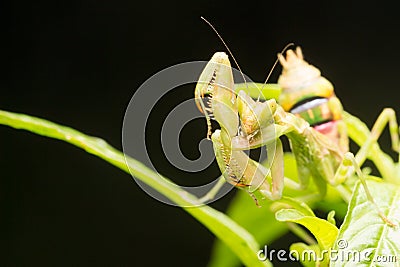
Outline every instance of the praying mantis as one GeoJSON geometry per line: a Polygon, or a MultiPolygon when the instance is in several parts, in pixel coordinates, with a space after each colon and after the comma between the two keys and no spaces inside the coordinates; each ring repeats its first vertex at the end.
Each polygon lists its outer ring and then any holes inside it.
{"type": "MultiPolygon", "coordinates": [[[[326,78],[322,77],[318,69],[304,61],[301,50],[297,47],[296,51],[288,50],[285,56],[278,53],[278,58],[284,69],[277,83],[283,89],[278,103],[273,99],[268,99],[264,102],[251,98],[246,91],[255,84],[245,84],[242,91],[236,92],[230,63],[227,55],[222,52],[216,52],[204,69],[195,88],[195,98],[197,106],[206,116],[208,127],[207,137],[211,137],[217,162],[226,181],[241,189],[246,189],[255,200],[253,192],[258,191],[262,196],[272,200],[281,200],[284,186],[283,159],[283,149],[279,137],[283,135],[287,136],[298,167],[298,183],[290,183],[299,190],[307,189],[311,176],[318,189],[319,194],[322,198],[326,193],[328,184],[339,188],[355,171],[363,186],[368,199],[373,205],[384,222],[391,226],[397,225],[384,215],[369,192],[364,175],[360,167],[369,155],[369,150],[374,147],[385,126],[389,125],[393,149],[399,152],[399,140],[398,127],[394,110],[387,108],[380,114],[365,142],[355,156],[348,149],[348,137],[343,118],[344,113],[339,99],[335,96],[333,86],[326,78]],[[268,163],[263,165],[251,158],[243,151],[265,146],[267,151],[268,163]],[[217,121],[222,129],[211,132],[211,118],[217,121]],[[208,102],[204,103],[204,98],[208,98],[208,102]]],[[[203,199],[213,197],[206,195],[203,199]]]]}

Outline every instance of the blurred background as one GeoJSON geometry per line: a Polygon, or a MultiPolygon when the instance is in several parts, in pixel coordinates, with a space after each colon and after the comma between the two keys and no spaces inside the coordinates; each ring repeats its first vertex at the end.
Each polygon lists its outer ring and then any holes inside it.
{"type": "MultiPolygon", "coordinates": [[[[153,74],[174,64],[198,60],[209,60],[215,51],[227,51],[213,31],[199,17],[204,16],[216,27],[231,49],[244,72],[255,81],[264,81],[279,51],[290,41],[302,47],[306,60],[319,68],[332,83],[346,110],[358,116],[370,126],[384,107],[392,107],[399,113],[399,63],[400,21],[396,8],[379,3],[353,2],[342,5],[335,1],[298,1],[226,2],[218,1],[178,2],[93,1],[3,1],[0,5],[2,60],[0,109],[33,115],[75,128],[85,133],[103,138],[116,148],[121,149],[121,131],[124,112],[135,90],[153,74]]],[[[140,189],[130,175],[68,144],[2,126],[0,130],[0,266],[141,266],[143,261],[148,266],[205,266],[208,261],[214,237],[207,229],[179,208],[166,205],[152,198],[140,189]]],[[[181,172],[168,163],[157,145],[160,141],[157,134],[168,112],[176,105],[193,96],[194,85],[163,98],[151,118],[150,129],[153,133],[150,153],[160,172],[181,184],[196,184],[219,176],[215,163],[206,170],[194,174],[181,172]]],[[[189,159],[198,157],[197,145],[206,135],[205,120],[195,120],[184,128],[180,137],[183,152],[189,159]]],[[[225,210],[235,191],[212,205],[219,210],[225,210]]],[[[386,130],[381,143],[384,149],[389,150],[389,136],[386,130]]],[[[278,65],[271,78],[270,82],[276,82],[281,69],[278,65]]],[[[281,244],[277,241],[274,248],[280,248],[281,244]]]]}

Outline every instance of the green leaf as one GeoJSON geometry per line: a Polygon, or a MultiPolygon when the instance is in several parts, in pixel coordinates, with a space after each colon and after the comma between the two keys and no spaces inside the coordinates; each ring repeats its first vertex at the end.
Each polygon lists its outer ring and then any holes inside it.
{"type": "Polygon", "coordinates": [[[318,244],[320,245],[321,249],[329,249],[332,247],[335,240],[337,236],[338,230],[334,225],[327,221],[313,216],[307,216],[297,210],[293,209],[281,209],[276,214],[276,219],[283,222],[292,222],[300,224],[307,228],[314,236],[317,240],[318,244]]]}
{"type": "Polygon", "coordinates": [[[328,221],[334,225],[336,225],[336,222],[334,217],[335,215],[335,211],[333,210],[329,212],[327,217],[327,221],[328,221]]]}
{"type": "Polygon", "coordinates": [[[293,180],[298,181],[298,173],[296,160],[294,154],[289,152],[285,152],[287,153],[284,153],[284,159],[285,167],[284,171],[285,177],[288,177],[293,180]]]}
{"type": "Polygon", "coordinates": [[[134,159],[129,157],[112,147],[103,140],[99,138],[86,135],[71,128],[59,125],[46,120],[22,114],[18,114],[4,111],[0,111],[0,124],[7,125],[14,128],[27,130],[40,135],[64,141],[83,149],[89,153],[101,158],[124,171],[131,174],[161,193],[182,207],[186,211],[204,225],[229,247],[240,259],[246,266],[271,266],[270,261],[263,262],[258,259],[256,253],[259,250],[260,246],[251,234],[224,214],[206,205],[200,206],[199,200],[194,196],[185,191],[168,179],[153,171],[141,163],[134,159]]]}
{"type": "Polygon", "coordinates": [[[259,99],[264,100],[273,99],[278,100],[280,94],[281,94],[282,89],[278,84],[274,84],[268,83],[266,84],[249,82],[247,83],[243,83],[235,84],[235,91],[238,92],[243,90],[244,91],[251,97],[255,99],[259,99]]]}
{"type": "MultiPolygon", "coordinates": [[[[254,200],[244,191],[239,191],[230,205],[227,211],[228,216],[244,228],[255,237],[258,243],[264,244],[268,244],[277,239],[288,231],[286,224],[276,221],[274,214],[270,209],[271,202],[263,201],[260,203],[262,207],[260,208],[256,206],[254,200]]],[[[237,256],[223,243],[220,240],[216,240],[212,252],[211,259],[208,266],[213,267],[229,267],[240,266],[240,262],[237,256]]]]}
{"type": "MultiPolygon", "coordinates": [[[[313,215],[312,210],[302,202],[292,198],[283,197],[281,201],[273,202],[268,200],[264,201],[260,201],[262,207],[258,208],[250,196],[243,191],[239,191],[227,210],[227,214],[235,221],[250,232],[260,244],[270,244],[284,234],[288,232],[288,228],[286,224],[279,222],[275,219],[275,211],[280,208],[290,205],[301,210],[308,215],[313,215]]],[[[238,266],[240,263],[238,259],[227,246],[218,240],[216,240],[209,265],[211,267],[227,267],[238,266]]],[[[295,157],[290,153],[285,153],[284,157],[285,169],[284,168],[285,176],[297,181],[297,171],[295,157]]],[[[297,196],[306,194],[313,190],[312,185],[308,190],[302,191],[285,188],[285,195],[297,196]]]]}
{"type": "Polygon", "coordinates": [[[303,243],[293,243],[290,247],[290,251],[295,251],[298,253],[296,254],[292,252],[293,257],[294,255],[298,256],[299,261],[301,262],[303,266],[308,267],[316,267],[314,266],[323,267],[328,266],[329,258],[327,257],[322,257],[321,255],[321,251],[318,245],[307,245],[303,243]],[[318,261],[323,258],[323,261],[318,261]]]}
{"type": "MultiPolygon", "coordinates": [[[[354,189],[352,198],[349,205],[349,209],[336,241],[333,249],[338,252],[335,260],[331,259],[331,266],[377,266],[398,266],[400,253],[400,231],[399,226],[395,227],[389,226],[382,220],[377,211],[368,200],[361,184],[358,182],[354,189]],[[396,258],[397,262],[392,262],[396,258]]],[[[378,181],[367,180],[367,184],[372,196],[384,215],[393,222],[398,224],[400,221],[400,186],[378,181]]]]}
{"type": "MultiPolygon", "coordinates": [[[[278,202],[276,206],[279,206],[281,203],[289,205],[292,208],[298,211],[304,215],[307,216],[315,216],[315,215],[311,208],[305,203],[294,198],[288,197],[281,197],[283,198],[277,201],[278,202]]],[[[273,210],[278,210],[281,208],[277,208],[273,210]]]]}
{"type": "MultiPolygon", "coordinates": [[[[245,191],[239,191],[230,205],[226,213],[235,221],[250,232],[260,244],[270,244],[281,236],[288,232],[288,228],[286,224],[276,221],[274,212],[276,209],[271,210],[270,206],[276,204],[269,201],[261,201],[262,208],[258,208],[250,196],[245,191]]],[[[219,240],[216,240],[212,251],[211,259],[209,263],[209,267],[231,267],[240,265],[240,261],[230,249],[223,243],[219,240]]],[[[290,153],[285,153],[284,157],[285,165],[284,171],[286,176],[297,180],[297,171],[295,157],[290,153]]]]}
{"type": "Polygon", "coordinates": [[[328,199],[324,198],[326,199],[316,202],[315,208],[325,212],[330,212],[334,209],[336,218],[338,218],[342,220],[345,216],[346,214],[348,205],[340,198],[333,199],[328,199]]]}

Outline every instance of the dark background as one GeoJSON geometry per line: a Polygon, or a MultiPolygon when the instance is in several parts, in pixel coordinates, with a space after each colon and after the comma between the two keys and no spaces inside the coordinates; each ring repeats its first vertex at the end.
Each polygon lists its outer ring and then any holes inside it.
{"type": "MultiPolygon", "coordinates": [[[[103,138],[121,150],[121,128],[125,109],[136,88],[154,73],[174,64],[196,60],[208,60],[215,51],[226,51],[214,33],[199,17],[204,16],[213,23],[230,47],[244,72],[257,81],[263,81],[280,50],[291,41],[301,46],[307,60],[321,69],[324,76],[332,81],[345,109],[363,119],[370,126],[383,108],[390,106],[399,111],[399,61],[400,22],[397,9],[377,2],[373,4],[365,2],[340,4],[336,1],[321,1],[317,3],[302,1],[223,2],[219,1],[176,2],[94,1],[17,1],[1,3],[1,56],[0,103],[1,109],[42,117],[103,138]]],[[[214,237],[207,229],[179,208],[168,206],[151,198],[139,188],[131,177],[107,163],[68,144],[0,126],[0,266],[61,266],[65,265],[86,266],[139,266],[146,260],[146,266],[206,266],[214,237]]],[[[181,142],[188,153],[206,135],[205,121],[197,121],[185,129],[181,142]]],[[[178,178],[173,167],[160,163],[161,172],[179,182],[192,178],[188,176],[178,178]]],[[[193,91],[189,89],[166,99],[173,104],[192,97],[193,91]]],[[[207,177],[219,174],[215,164],[210,169],[192,177],[207,177]]],[[[230,195],[213,206],[223,211],[229,202],[230,195]]],[[[154,161],[163,162],[161,153],[154,150],[154,161]]],[[[279,66],[270,80],[275,82],[280,72],[279,66]]],[[[383,138],[384,147],[389,148],[387,132],[383,138]]],[[[161,117],[154,116],[154,125],[161,124],[161,117]]]]}

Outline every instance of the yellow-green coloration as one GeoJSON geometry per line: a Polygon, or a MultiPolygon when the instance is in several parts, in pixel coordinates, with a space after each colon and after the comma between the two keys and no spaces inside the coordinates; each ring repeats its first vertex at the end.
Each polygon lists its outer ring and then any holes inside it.
{"type": "MultiPolygon", "coordinates": [[[[308,187],[310,175],[314,180],[320,191],[321,196],[325,195],[326,189],[326,184],[336,185],[345,179],[343,176],[335,173],[342,161],[343,155],[339,149],[332,143],[328,137],[315,130],[304,120],[290,113],[285,112],[280,106],[277,106],[273,117],[275,124],[273,125],[279,129],[285,129],[278,131],[277,129],[275,139],[281,135],[285,134],[290,140],[292,150],[295,156],[298,168],[299,183],[298,188],[303,189],[308,187]]],[[[256,148],[263,145],[267,145],[272,141],[272,137],[265,134],[263,139],[262,137],[253,141],[245,138],[244,136],[237,136],[232,139],[232,146],[234,150],[243,150],[256,148]]],[[[268,133],[267,129],[260,129],[261,132],[264,131],[268,133]]]]}
{"type": "Polygon", "coordinates": [[[233,90],[234,86],[233,77],[229,60],[226,54],[221,52],[215,53],[201,74],[195,89],[195,101],[200,111],[204,113],[207,119],[208,129],[207,137],[210,137],[211,131],[210,115],[214,117],[220,124],[221,128],[226,131],[229,136],[235,135],[237,131],[238,120],[236,102],[236,95],[233,90]],[[203,101],[204,96],[209,96],[211,99],[206,107],[203,101]]]}
{"type": "MultiPolygon", "coordinates": [[[[344,199],[349,200],[352,187],[346,188],[345,182],[355,171],[359,177],[369,200],[375,207],[382,219],[389,225],[394,225],[380,210],[371,196],[366,185],[364,175],[359,167],[365,161],[369,150],[376,142],[386,124],[389,124],[394,149],[398,151],[399,147],[397,122],[393,110],[386,109],[378,119],[371,134],[356,156],[349,152],[332,141],[331,136],[322,134],[311,126],[308,122],[299,116],[286,111],[272,99],[264,102],[255,101],[245,93],[246,89],[239,92],[236,99],[232,102],[234,89],[215,90],[216,87],[212,87],[211,107],[214,114],[218,112],[221,116],[213,116],[221,126],[222,131],[216,131],[212,141],[219,166],[226,180],[241,188],[249,188],[250,193],[257,190],[266,197],[272,200],[281,199],[283,190],[283,155],[279,137],[285,134],[289,139],[293,154],[295,155],[298,172],[298,182],[292,181],[289,186],[303,191],[307,187],[312,177],[322,197],[326,195],[327,183],[335,187],[340,185],[346,189],[340,191],[344,199]],[[266,146],[268,157],[267,169],[259,165],[248,157],[243,150],[266,146]],[[228,107],[217,111],[220,106],[215,105],[221,101],[228,107]],[[228,97],[218,95],[229,91],[228,97]],[[240,121],[240,128],[237,121],[238,116],[240,121]],[[229,117],[236,118],[229,122],[229,117]],[[275,141],[278,145],[275,152],[275,141]]],[[[332,114],[342,114],[340,102],[334,95],[331,83],[321,76],[319,70],[304,61],[299,47],[295,53],[289,49],[286,60],[279,54],[280,61],[284,64],[284,73],[280,78],[280,83],[286,86],[286,95],[289,91],[296,96],[292,98],[282,98],[287,105],[305,96],[300,92],[308,92],[318,96],[331,97],[322,106],[333,110],[332,114]],[[308,75],[310,79],[304,79],[308,75]],[[296,77],[302,82],[296,81],[296,77]]],[[[203,73],[214,73],[205,81],[208,85],[221,84],[227,85],[232,78],[232,73],[225,71],[223,76],[215,75],[216,71],[215,62],[223,62],[226,67],[229,61],[225,54],[216,53],[207,68],[203,73]],[[223,60],[217,58],[224,56],[223,60]]],[[[196,92],[205,92],[204,88],[197,86],[196,92]]],[[[344,131],[340,138],[348,141],[344,131]]],[[[206,94],[195,93],[200,97],[206,94]]],[[[339,144],[347,144],[339,140],[339,144]]]]}
{"type": "Polygon", "coordinates": [[[278,83],[282,88],[282,93],[279,99],[279,103],[287,112],[291,112],[299,117],[304,119],[312,126],[325,124],[325,127],[319,127],[319,130],[330,138],[340,149],[342,153],[348,152],[348,139],[345,127],[342,118],[343,109],[339,100],[335,95],[332,83],[322,76],[320,71],[315,67],[307,63],[304,59],[301,49],[297,47],[296,51],[288,50],[285,58],[282,54],[277,56],[283,68],[282,73],[278,79],[278,83]]]}
{"type": "Polygon", "coordinates": [[[318,125],[325,122],[333,121],[334,119],[334,113],[333,115],[329,108],[328,100],[324,98],[320,99],[311,100],[311,101],[291,110],[291,113],[296,114],[300,117],[306,120],[311,126],[318,125]]]}
{"type": "Polygon", "coordinates": [[[277,106],[276,102],[273,100],[268,101],[264,103],[251,101],[252,100],[244,91],[240,91],[239,96],[237,100],[238,110],[239,115],[241,119],[241,129],[243,134],[251,138],[258,134],[259,130],[273,124],[272,115],[275,111],[277,106]]]}
{"type": "Polygon", "coordinates": [[[60,140],[82,149],[88,153],[100,158],[125,172],[133,175],[137,178],[182,207],[187,213],[191,215],[211,231],[217,237],[229,247],[231,251],[235,253],[246,266],[269,267],[273,266],[269,261],[263,262],[259,261],[254,251],[258,250],[260,245],[252,235],[245,229],[239,225],[225,214],[206,205],[200,205],[200,200],[193,195],[186,191],[169,179],[154,171],[147,167],[142,163],[117,150],[102,139],[84,134],[74,129],[39,118],[0,110],[0,125],[6,125],[17,129],[29,131],[42,136],[60,140]]]}
{"type": "Polygon", "coordinates": [[[286,58],[280,54],[278,58],[283,68],[282,73],[278,80],[278,84],[281,86],[282,90],[279,101],[280,104],[287,112],[297,103],[305,99],[317,96],[328,98],[334,95],[334,91],[333,86],[326,78],[322,77],[320,72],[318,69],[304,61],[301,50],[298,46],[295,53],[293,50],[288,50],[286,54],[286,58]]]}
{"type": "Polygon", "coordinates": [[[377,140],[386,124],[389,124],[393,148],[397,153],[400,149],[398,127],[394,111],[386,108],[379,117],[374,126],[371,135],[354,158],[352,153],[348,152],[348,141],[347,130],[342,119],[343,109],[339,99],[335,96],[332,85],[328,80],[321,76],[318,69],[304,61],[301,50],[298,46],[295,52],[289,49],[285,59],[282,54],[277,56],[284,69],[278,81],[282,88],[282,93],[280,100],[287,111],[291,111],[297,116],[306,120],[311,124],[328,124],[330,128],[320,132],[310,127],[305,128],[303,133],[296,130],[286,134],[289,138],[292,150],[296,158],[300,188],[307,186],[309,177],[312,176],[322,195],[326,192],[326,182],[334,186],[344,183],[349,176],[355,171],[359,177],[368,199],[375,207],[382,219],[391,226],[396,225],[386,218],[374,201],[367,187],[364,176],[360,168],[367,156],[368,151],[377,140]]]}
{"type": "Polygon", "coordinates": [[[273,123],[272,114],[275,110],[277,105],[274,99],[263,103],[259,102],[256,103],[243,92],[240,91],[237,98],[234,91],[233,76],[230,66],[229,59],[225,53],[215,53],[203,72],[200,77],[197,85],[195,91],[196,102],[199,109],[206,114],[209,131],[209,135],[211,131],[209,115],[213,115],[215,120],[220,124],[222,130],[217,130],[211,135],[218,164],[222,172],[225,179],[230,183],[240,188],[245,189],[252,195],[255,190],[259,190],[264,196],[270,199],[277,199],[281,197],[283,186],[283,168],[282,159],[275,160],[271,157],[270,169],[249,158],[247,154],[237,149],[233,149],[232,144],[232,139],[236,136],[241,136],[248,142],[253,142],[256,140],[261,144],[268,143],[267,151],[272,155],[283,157],[283,152],[282,147],[279,141],[277,147],[275,147],[276,141],[275,131],[273,123]],[[206,107],[203,100],[204,96],[209,96],[208,106],[206,107]],[[269,134],[268,142],[264,141],[263,133],[269,134]],[[271,178],[271,169],[275,175],[271,178]],[[267,128],[269,131],[262,131],[267,128]]]}
{"type": "Polygon", "coordinates": [[[270,193],[270,187],[272,183],[271,171],[259,163],[249,158],[247,154],[242,151],[232,151],[229,146],[225,146],[220,130],[216,130],[212,135],[212,139],[217,161],[226,180],[233,185],[239,188],[247,189],[250,194],[255,191],[258,190],[265,195],[272,199],[276,198],[275,194],[270,193]]]}

